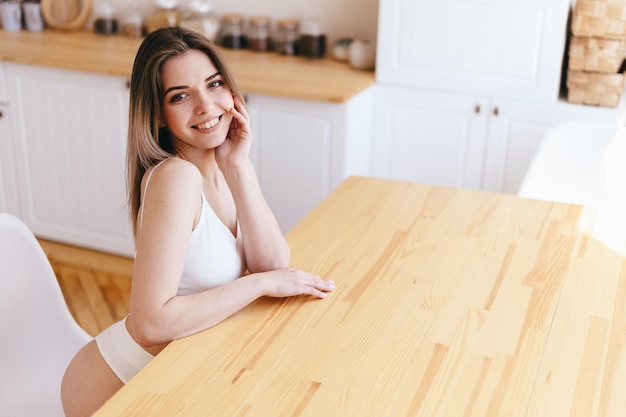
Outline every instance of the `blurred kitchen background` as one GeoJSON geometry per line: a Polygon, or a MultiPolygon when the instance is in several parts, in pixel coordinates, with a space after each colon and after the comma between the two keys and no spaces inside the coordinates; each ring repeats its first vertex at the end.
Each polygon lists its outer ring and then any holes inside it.
{"type": "MultiPolygon", "coordinates": [[[[210,8],[210,14],[220,22],[225,15],[240,14],[244,19],[244,30],[247,30],[251,17],[266,17],[270,19],[270,28],[272,32],[276,31],[278,20],[291,19],[301,22],[311,16],[317,16],[321,31],[326,35],[327,45],[332,45],[338,40],[344,38],[354,38],[369,39],[375,42],[376,37],[378,13],[378,0],[305,0],[295,1],[273,0],[256,1],[244,0],[138,0],[92,0],[92,17],[86,27],[90,27],[101,11],[113,9],[121,30],[124,18],[128,13],[136,8],[140,9],[145,23],[154,15],[166,9],[181,12],[181,20],[193,10],[210,8]]],[[[73,3],[85,3],[71,0],[53,0],[59,4],[67,3],[71,8],[73,3]]]]}

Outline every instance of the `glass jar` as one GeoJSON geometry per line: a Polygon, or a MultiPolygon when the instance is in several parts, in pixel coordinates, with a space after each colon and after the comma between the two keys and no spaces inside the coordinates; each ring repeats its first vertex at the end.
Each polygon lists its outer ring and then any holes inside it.
{"type": "Polygon", "coordinates": [[[153,13],[149,15],[146,21],[146,29],[148,33],[152,32],[161,28],[178,26],[180,24],[181,14],[177,8],[179,4],[179,0],[154,0],[153,2],[157,9],[153,13]]]}
{"type": "Polygon", "coordinates": [[[115,7],[111,1],[107,0],[101,0],[94,5],[94,30],[96,33],[105,35],[118,33],[118,23],[115,17],[115,7]]]}
{"type": "Polygon", "coordinates": [[[248,45],[251,50],[259,51],[263,52],[271,49],[270,28],[271,19],[267,17],[257,16],[251,18],[249,23],[248,40],[248,45]]]}
{"type": "Polygon", "coordinates": [[[243,30],[243,16],[240,14],[227,14],[222,17],[221,37],[220,42],[226,48],[238,49],[247,47],[247,40],[243,30]]]}
{"type": "Polygon", "coordinates": [[[143,16],[139,7],[137,4],[133,4],[128,8],[122,16],[121,23],[121,33],[128,37],[135,38],[143,37],[144,33],[143,16]]]}
{"type": "Polygon", "coordinates": [[[301,23],[300,30],[300,49],[301,55],[310,58],[321,58],[325,55],[326,47],[326,37],[323,32],[317,15],[310,15],[301,23]]]}
{"type": "Polygon", "coordinates": [[[204,35],[213,42],[216,42],[219,33],[220,25],[219,19],[214,15],[212,3],[206,0],[192,0],[187,4],[186,9],[187,9],[183,15],[180,25],[188,29],[193,30],[204,35]]]}
{"type": "Polygon", "coordinates": [[[275,48],[278,53],[288,55],[296,55],[298,52],[297,44],[298,32],[298,26],[299,22],[297,20],[289,19],[284,19],[277,22],[277,31],[275,48]]]}

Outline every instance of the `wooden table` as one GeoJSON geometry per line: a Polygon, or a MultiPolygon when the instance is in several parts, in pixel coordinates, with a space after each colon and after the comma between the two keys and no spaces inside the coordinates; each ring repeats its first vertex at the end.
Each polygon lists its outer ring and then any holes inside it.
{"type": "Polygon", "coordinates": [[[337,290],[325,300],[298,298],[286,300],[262,299],[217,326],[191,337],[175,341],[101,409],[96,416],[213,416],[296,417],[507,416],[626,416],[626,271],[624,259],[626,220],[616,211],[529,200],[514,196],[375,179],[350,177],[288,235],[293,254],[293,265],[336,280],[337,290]]]}

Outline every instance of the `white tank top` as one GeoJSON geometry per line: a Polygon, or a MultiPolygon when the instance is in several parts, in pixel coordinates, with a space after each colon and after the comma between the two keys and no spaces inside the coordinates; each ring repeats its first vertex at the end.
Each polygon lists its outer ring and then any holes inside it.
{"type": "Polygon", "coordinates": [[[177,293],[179,295],[189,294],[220,286],[240,277],[244,273],[243,246],[238,227],[237,232],[237,238],[233,235],[229,228],[220,220],[202,194],[202,212],[198,222],[191,235],[187,252],[183,271],[177,293]]]}
{"type": "MultiPolygon", "coordinates": [[[[237,236],[235,237],[227,226],[221,221],[202,193],[201,198],[202,202],[201,213],[197,224],[191,234],[183,270],[176,295],[186,295],[210,289],[227,283],[241,277],[245,269],[245,262],[243,252],[243,244],[239,227],[237,227],[237,236]]],[[[149,174],[144,188],[143,195],[144,201],[151,175],[163,161],[161,161],[149,174]]],[[[140,214],[143,219],[143,203],[140,214]]]]}

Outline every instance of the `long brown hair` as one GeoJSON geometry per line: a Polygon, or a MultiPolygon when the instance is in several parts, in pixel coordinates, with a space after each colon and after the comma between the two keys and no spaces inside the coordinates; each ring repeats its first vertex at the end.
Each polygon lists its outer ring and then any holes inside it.
{"type": "Polygon", "coordinates": [[[149,34],[143,41],[138,50],[133,66],[130,85],[129,125],[127,151],[127,185],[129,213],[135,235],[137,230],[137,217],[140,205],[141,182],[144,174],[149,167],[175,154],[167,128],[159,128],[163,95],[161,70],[165,62],[172,57],[178,56],[192,49],[204,52],[222,75],[223,80],[230,89],[243,103],[244,101],[233,75],[217,46],[201,34],[179,27],[160,29],[149,34]]]}

